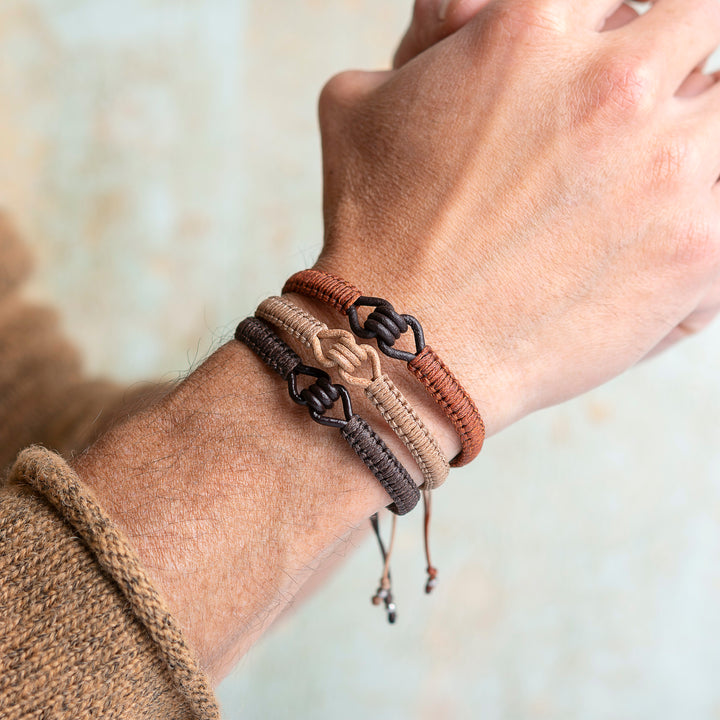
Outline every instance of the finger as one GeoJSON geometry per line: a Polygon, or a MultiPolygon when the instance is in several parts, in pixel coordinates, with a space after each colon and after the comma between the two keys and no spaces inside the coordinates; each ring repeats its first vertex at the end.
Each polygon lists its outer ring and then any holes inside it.
{"type": "Polygon", "coordinates": [[[430,47],[462,27],[490,2],[490,0],[416,0],[414,7],[411,23],[400,43],[393,60],[393,67],[398,68],[430,47]]]}
{"type": "Polygon", "coordinates": [[[714,321],[720,312],[720,281],[718,279],[710,289],[698,308],[679,324],[656,346],[647,354],[645,360],[654,357],[678,342],[682,340],[695,335],[702,331],[714,321]]]}
{"type": "Polygon", "coordinates": [[[324,86],[320,94],[319,103],[319,117],[321,126],[334,115],[357,100],[369,94],[383,84],[395,73],[391,70],[381,71],[368,71],[350,70],[336,74],[324,86]]]}
{"type": "MultiPolygon", "coordinates": [[[[461,28],[489,4],[490,0],[416,0],[412,20],[397,49],[393,61],[393,67],[397,69],[430,47],[461,28]]],[[[598,16],[598,22],[603,31],[618,29],[638,17],[638,12],[624,3],[620,4],[615,0],[612,13],[608,17],[607,12],[598,16]]]]}
{"type": "Polygon", "coordinates": [[[623,27],[634,20],[638,17],[638,12],[627,5],[623,4],[609,17],[605,19],[602,28],[604,32],[615,30],[623,27]]]}
{"type": "Polygon", "coordinates": [[[694,150],[692,154],[696,166],[700,171],[698,178],[704,186],[712,188],[718,203],[720,203],[720,188],[717,184],[720,173],[720,128],[717,121],[720,116],[720,73],[704,74],[697,71],[687,77],[677,94],[677,102],[679,110],[689,122],[684,126],[691,131],[690,139],[694,150]]]}
{"type": "Polygon", "coordinates": [[[582,0],[581,2],[576,0],[567,4],[566,12],[570,18],[573,25],[590,28],[596,31],[615,29],[612,25],[620,19],[623,20],[614,27],[620,27],[626,23],[627,19],[631,20],[637,17],[638,13],[621,0],[582,0]],[[629,9],[633,15],[628,14],[629,9]],[[611,26],[607,27],[609,22],[611,26]]]}
{"type": "Polygon", "coordinates": [[[687,77],[720,43],[720,2],[716,0],[657,0],[646,13],[616,32],[627,48],[631,48],[634,54],[648,59],[651,69],[655,70],[660,84],[659,88],[663,94],[675,94],[687,77]]]}
{"type": "Polygon", "coordinates": [[[717,81],[716,76],[705,74],[699,71],[693,71],[685,80],[677,92],[677,96],[681,98],[692,98],[702,94],[711,88],[717,81]]]}

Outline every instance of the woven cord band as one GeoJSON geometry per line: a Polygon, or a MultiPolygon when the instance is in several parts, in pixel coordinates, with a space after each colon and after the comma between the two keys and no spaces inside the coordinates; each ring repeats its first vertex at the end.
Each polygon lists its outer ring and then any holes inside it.
{"type": "Polygon", "coordinates": [[[283,288],[283,293],[295,293],[305,296],[315,298],[331,306],[343,314],[347,315],[349,309],[362,295],[358,288],[343,279],[328,273],[311,269],[307,269],[294,274],[288,279],[283,288]]]}
{"type": "Polygon", "coordinates": [[[235,338],[246,345],[271,369],[286,380],[292,371],[301,364],[301,359],[290,347],[283,343],[266,323],[257,321],[253,318],[247,318],[238,325],[235,334],[235,338]]]}
{"type": "MultiPolygon", "coordinates": [[[[407,363],[408,368],[453,424],[461,443],[461,452],[448,463],[453,467],[460,467],[472,461],[481,450],[485,435],[484,423],[474,402],[447,366],[429,346],[423,344],[407,363]]],[[[365,299],[359,289],[339,277],[317,270],[310,269],[293,274],[285,284],[282,293],[295,293],[322,301],[348,316],[355,303],[365,299]]],[[[392,305],[373,297],[379,303],[392,310],[392,305]]],[[[387,354],[383,346],[379,343],[380,349],[387,354]]]]}
{"type": "Polygon", "coordinates": [[[429,491],[437,488],[445,482],[449,473],[449,463],[434,437],[413,408],[388,376],[384,374],[365,387],[365,394],[397,436],[409,450],[420,469],[424,479],[423,490],[429,491]]]}
{"type": "MultiPolygon", "coordinates": [[[[407,471],[391,451],[364,420],[355,414],[350,414],[346,422],[339,425],[342,436],[375,476],[393,501],[389,508],[394,514],[403,515],[411,511],[420,499],[420,492],[407,471]]],[[[251,317],[242,321],[236,329],[235,338],[246,345],[271,369],[287,381],[300,368],[313,370],[302,365],[300,358],[272,329],[263,319],[251,317]]]]}
{"type": "Polygon", "coordinates": [[[461,442],[461,452],[451,463],[455,468],[468,463],[478,455],[483,445],[485,433],[484,423],[474,403],[450,370],[430,346],[426,345],[423,349],[408,365],[408,369],[423,385],[453,424],[461,442]]]}
{"type": "Polygon", "coordinates": [[[302,342],[313,351],[316,360],[322,367],[338,369],[344,382],[362,387],[366,395],[401,441],[405,444],[423,474],[425,489],[430,490],[439,487],[447,478],[449,471],[449,463],[434,437],[404,396],[386,374],[381,373],[380,363],[377,351],[371,346],[357,343],[350,332],[343,330],[332,330],[285,297],[271,297],[262,302],[256,312],[256,316],[284,330],[302,342]],[[370,365],[371,378],[359,377],[356,373],[363,365],[370,365]],[[325,339],[331,342],[327,350],[322,346],[325,339]]]}
{"type": "Polygon", "coordinates": [[[371,471],[393,500],[393,504],[388,508],[397,515],[404,515],[416,506],[420,498],[420,492],[400,462],[364,419],[357,415],[353,415],[341,431],[343,437],[371,471]]]}

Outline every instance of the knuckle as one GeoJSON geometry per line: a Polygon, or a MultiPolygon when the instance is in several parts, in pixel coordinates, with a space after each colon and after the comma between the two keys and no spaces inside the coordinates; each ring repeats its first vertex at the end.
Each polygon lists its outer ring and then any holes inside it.
{"type": "Polygon", "coordinates": [[[341,72],[331,77],[325,84],[321,90],[318,103],[321,116],[332,112],[340,105],[347,94],[347,72],[341,72]]]}
{"type": "Polygon", "coordinates": [[[327,130],[332,128],[342,121],[348,110],[354,106],[359,97],[356,71],[345,71],[335,75],[328,80],[321,90],[318,101],[318,112],[319,122],[322,130],[327,130]]]}
{"type": "Polygon", "coordinates": [[[602,63],[596,70],[594,98],[598,108],[617,113],[624,116],[637,114],[647,108],[654,96],[655,81],[647,60],[643,58],[624,58],[616,57],[602,63]]]}
{"type": "Polygon", "coordinates": [[[649,67],[644,59],[625,58],[613,56],[592,62],[579,75],[568,96],[568,111],[571,124],[579,126],[594,125],[617,127],[624,126],[648,114],[654,103],[654,89],[656,81],[649,67]]]}

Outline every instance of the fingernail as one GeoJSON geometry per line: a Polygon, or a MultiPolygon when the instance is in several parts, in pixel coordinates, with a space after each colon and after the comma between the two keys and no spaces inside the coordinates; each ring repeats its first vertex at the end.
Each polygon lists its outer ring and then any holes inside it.
{"type": "Polygon", "coordinates": [[[442,0],[438,9],[438,18],[441,22],[445,20],[448,8],[452,1],[453,0],[442,0]]]}

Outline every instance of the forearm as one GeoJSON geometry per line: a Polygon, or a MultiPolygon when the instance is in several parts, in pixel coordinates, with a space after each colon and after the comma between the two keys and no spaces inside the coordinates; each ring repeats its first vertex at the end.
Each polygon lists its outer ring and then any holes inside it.
{"type": "Polygon", "coordinates": [[[381,486],[334,430],[311,423],[305,410],[290,403],[284,384],[242,345],[234,340],[220,349],[160,404],[116,428],[75,463],[75,468],[127,534],[200,655],[202,664],[216,678],[221,678],[291,600],[322,559],[324,553],[372,513],[390,503],[381,486]]]}

